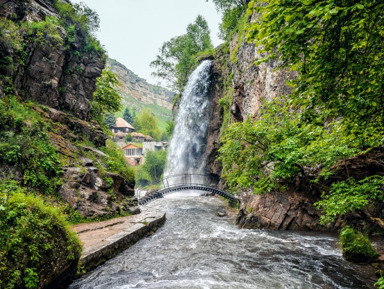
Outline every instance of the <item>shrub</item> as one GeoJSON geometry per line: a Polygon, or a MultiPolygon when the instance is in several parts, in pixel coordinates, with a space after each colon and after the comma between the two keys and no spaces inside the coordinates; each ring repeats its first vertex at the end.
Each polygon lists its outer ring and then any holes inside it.
{"type": "MultiPolygon", "coordinates": [[[[49,124],[43,121],[40,115],[25,103],[21,103],[15,98],[10,98],[7,102],[0,100],[0,117],[3,121],[0,121],[0,163],[1,167],[16,168],[21,174],[19,181],[31,188],[35,188],[46,194],[52,194],[60,183],[60,177],[62,172],[62,168],[59,156],[55,148],[50,142],[48,130],[49,124]]],[[[7,177],[15,177],[13,176],[4,176],[7,177]]]]}
{"type": "Polygon", "coordinates": [[[360,232],[355,231],[352,227],[346,226],[341,230],[340,237],[341,243],[343,250],[343,255],[346,260],[354,262],[368,262],[377,259],[378,255],[375,249],[371,244],[368,238],[366,237],[360,232]]]}
{"type": "Polygon", "coordinates": [[[107,140],[107,145],[101,149],[107,156],[105,162],[107,166],[107,169],[111,172],[119,174],[125,178],[123,179],[125,179],[130,182],[134,182],[135,178],[134,172],[132,168],[128,166],[127,162],[121,149],[117,147],[117,145],[111,140],[107,140]]]}
{"type": "Polygon", "coordinates": [[[80,242],[76,236],[70,229],[68,224],[58,208],[44,202],[41,198],[30,195],[25,195],[20,188],[17,189],[10,192],[3,186],[0,191],[0,288],[31,288],[44,287],[55,277],[62,273],[63,269],[69,267],[75,270],[79,258],[81,254],[81,247],[80,242]]]}

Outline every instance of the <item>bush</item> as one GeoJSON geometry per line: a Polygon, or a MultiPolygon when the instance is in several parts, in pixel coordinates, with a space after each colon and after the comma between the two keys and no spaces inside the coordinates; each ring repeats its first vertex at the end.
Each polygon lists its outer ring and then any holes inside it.
{"type": "MultiPolygon", "coordinates": [[[[39,114],[33,110],[30,104],[21,103],[15,98],[11,98],[6,101],[0,100],[0,117],[2,120],[0,122],[0,165],[4,168],[14,168],[21,173],[19,180],[22,184],[31,188],[35,188],[46,194],[52,194],[60,183],[60,177],[62,172],[62,168],[60,158],[54,146],[51,144],[48,131],[50,124],[43,120],[39,114]]],[[[11,172],[10,175],[1,176],[7,178],[14,178],[11,172]]]]}
{"type": "Polygon", "coordinates": [[[111,140],[107,140],[107,144],[106,147],[102,148],[102,150],[107,156],[105,163],[106,163],[107,167],[107,169],[111,172],[119,174],[125,178],[123,179],[125,179],[130,182],[134,182],[135,178],[135,176],[134,172],[132,168],[128,166],[127,162],[121,149],[117,147],[117,145],[111,140]]]}
{"type": "Polygon", "coordinates": [[[10,192],[3,186],[0,191],[0,288],[33,288],[44,287],[56,277],[62,273],[64,268],[69,268],[76,269],[78,260],[81,254],[81,247],[80,242],[76,236],[70,229],[68,224],[58,208],[46,203],[39,197],[24,194],[21,189],[17,189],[10,192]]]}
{"type": "Polygon", "coordinates": [[[368,238],[364,236],[361,232],[358,232],[346,225],[341,231],[340,236],[341,243],[343,250],[343,255],[346,260],[354,262],[368,262],[377,259],[378,255],[375,249],[371,244],[368,238]]]}

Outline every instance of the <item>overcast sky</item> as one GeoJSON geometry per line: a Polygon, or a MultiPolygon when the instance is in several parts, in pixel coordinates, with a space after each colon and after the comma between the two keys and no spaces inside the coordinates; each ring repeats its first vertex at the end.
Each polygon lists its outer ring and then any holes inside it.
{"type": "Polygon", "coordinates": [[[141,77],[146,79],[151,83],[156,84],[159,80],[151,76],[152,69],[148,65],[155,59],[159,49],[165,41],[167,41],[173,37],[184,34],[188,24],[192,23],[200,13],[207,21],[211,31],[211,36],[214,46],[218,46],[221,42],[217,36],[219,29],[220,16],[216,11],[213,3],[205,0],[113,0],[107,1],[103,0],[70,0],[75,3],[83,2],[98,13],[100,18],[100,30],[97,34],[97,37],[107,50],[109,57],[117,60],[141,77]]]}

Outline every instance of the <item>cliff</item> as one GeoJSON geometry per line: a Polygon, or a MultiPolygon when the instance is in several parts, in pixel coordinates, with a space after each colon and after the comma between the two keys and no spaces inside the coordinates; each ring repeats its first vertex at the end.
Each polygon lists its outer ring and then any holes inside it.
{"type": "Polygon", "coordinates": [[[176,94],[162,87],[149,84],[145,79],[141,78],[116,60],[108,59],[107,65],[110,66],[112,71],[118,75],[121,83],[120,89],[123,105],[139,111],[146,108],[150,108],[153,113],[161,119],[171,119],[172,115],[171,111],[173,104],[173,100],[176,94]]]}
{"type": "MultiPolygon", "coordinates": [[[[221,178],[222,172],[222,165],[217,159],[221,143],[220,139],[223,131],[233,122],[242,122],[250,117],[254,119],[258,118],[259,111],[262,103],[270,101],[276,97],[290,93],[291,89],[286,83],[295,74],[287,70],[277,69],[277,62],[272,60],[255,66],[255,61],[263,56],[255,45],[245,41],[242,35],[235,33],[229,44],[224,44],[216,49],[213,72],[213,86],[211,92],[210,122],[208,134],[207,153],[207,173],[220,180],[219,184],[221,188],[227,189],[225,180],[221,178]]],[[[237,223],[242,227],[251,228],[261,228],[289,230],[330,230],[319,223],[321,213],[313,204],[319,200],[321,194],[316,190],[298,188],[290,185],[285,192],[273,192],[260,195],[254,195],[252,189],[236,193],[241,202],[237,223]]],[[[333,228],[337,228],[341,224],[337,223],[333,228]]]]}
{"type": "MultiPolygon", "coordinates": [[[[106,136],[98,124],[93,120],[91,115],[93,96],[96,86],[96,79],[100,76],[105,65],[106,56],[99,43],[91,36],[84,23],[80,23],[77,13],[67,1],[38,0],[24,1],[13,0],[2,2],[0,10],[1,21],[0,32],[0,100],[3,99],[7,110],[5,113],[10,120],[17,121],[15,109],[25,110],[20,115],[22,125],[19,132],[16,126],[1,126],[1,142],[11,143],[11,139],[7,138],[11,130],[13,135],[26,134],[27,128],[39,130],[43,134],[49,135],[48,145],[53,146],[60,161],[57,168],[61,185],[53,189],[60,195],[59,199],[67,204],[71,212],[76,211],[81,217],[96,217],[115,214],[124,211],[131,211],[134,182],[132,171],[122,176],[119,169],[111,167],[110,163],[117,160],[112,148],[106,146],[106,136]],[[42,121],[46,126],[35,128],[33,121],[42,121]],[[28,120],[29,113],[33,115],[32,120],[28,120]],[[16,100],[9,102],[16,95],[16,100]]],[[[2,174],[1,178],[22,181],[30,164],[22,165],[5,158],[0,158],[3,172],[13,172],[2,174]]],[[[22,157],[27,150],[21,147],[19,153],[22,157]]],[[[37,189],[44,194],[42,188],[37,189]]],[[[29,139],[24,139],[26,145],[29,139]]]]}

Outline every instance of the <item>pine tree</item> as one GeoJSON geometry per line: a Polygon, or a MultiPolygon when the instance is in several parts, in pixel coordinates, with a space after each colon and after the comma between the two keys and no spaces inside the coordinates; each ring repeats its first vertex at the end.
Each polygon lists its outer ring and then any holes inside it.
{"type": "Polygon", "coordinates": [[[112,114],[107,114],[105,118],[105,123],[109,126],[107,127],[111,128],[116,125],[116,117],[112,114]]]}
{"type": "Polygon", "coordinates": [[[123,115],[123,119],[129,123],[132,124],[134,119],[132,114],[131,113],[128,108],[125,108],[124,114],[123,115]]]}

